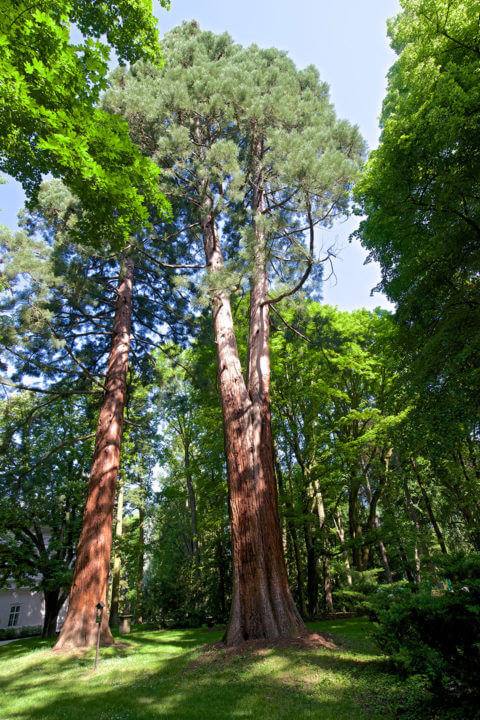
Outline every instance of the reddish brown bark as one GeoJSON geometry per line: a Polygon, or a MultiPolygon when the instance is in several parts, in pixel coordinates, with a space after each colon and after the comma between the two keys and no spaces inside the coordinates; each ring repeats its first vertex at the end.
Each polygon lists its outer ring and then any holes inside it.
{"type": "MultiPolygon", "coordinates": [[[[267,298],[267,279],[264,240],[256,227],[257,238],[255,273],[251,279],[250,320],[247,378],[245,382],[239,358],[229,297],[226,291],[217,288],[212,296],[213,317],[224,428],[224,436],[229,492],[233,562],[233,592],[229,623],[224,638],[227,644],[234,645],[253,638],[275,639],[292,636],[304,630],[304,625],[291,596],[283,553],[273,461],[273,447],[270,417],[269,307],[265,302],[267,298]]],[[[211,277],[223,269],[223,259],[217,230],[211,212],[206,212],[202,226],[206,258],[211,277]]],[[[256,196],[254,211],[262,212],[263,195],[256,196]]],[[[206,200],[206,208],[211,207],[211,201],[206,200]]]]}
{"type": "MultiPolygon", "coordinates": [[[[133,261],[129,257],[125,261],[125,270],[119,282],[111,347],[106,377],[105,388],[98,422],[93,460],[88,486],[82,529],[77,548],[77,556],[70,596],[68,612],[55,649],[65,649],[95,645],[98,628],[95,621],[95,608],[98,602],[103,602],[106,607],[112,536],[112,524],[116,485],[119,467],[126,389],[126,382],[130,344],[130,336],[133,290],[133,261]]],[[[108,613],[105,606],[101,628],[101,645],[108,645],[114,642],[108,624],[108,613]]]]}

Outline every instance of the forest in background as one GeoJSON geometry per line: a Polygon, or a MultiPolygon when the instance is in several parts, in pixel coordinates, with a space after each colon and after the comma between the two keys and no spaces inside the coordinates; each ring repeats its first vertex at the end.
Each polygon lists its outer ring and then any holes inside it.
{"type": "MultiPolygon", "coordinates": [[[[32,32],[44,31],[41,60],[4,54],[2,72],[24,86],[0,124],[3,169],[22,180],[31,197],[17,234],[2,230],[2,355],[0,541],[2,579],[39,586],[46,598],[45,636],[52,636],[75,571],[70,620],[63,642],[79,645],[93,598],[106,593],[110,575],[109,618],[115,626],[119,613],[132,612],[136,621],[195,627],[229,622],[226,641],[291,634],[304,620],[336,612],[378,613],[386,597],[399,598],[404,618],[422,606],[432,625],[444,619],[444,635],[458,634],[452,650],[434,646],[427,620],[408,647],[420,640],[440,654],[477,664],[476,618],[480,551],[479,352],[478,15],[476,2],[406,0],[388,29],[398,60],[390,70],[380,145],[367,159],[358,129],[336,118],[316,69],[298,70],[282,51],[238,47],[229,36],[204,32],[193,22],[171,31],[161,40],[163,59],[106,36],[131,65],[118,67],[106,81],[105,52],[87,43],[81,64],[69,50],[70,83],[52,92],[61,71],[48,62],[61,45],[67,52],[64,15],[32,18],[32,32]],[[321,304],[321,284],[334,262],[334,248],[317,248],[314,230],[346,216],[352,209],[363,216],[357,235],[382,269],[381,287],[398,309],[345,312],[321,304]],[[100,452],[108,445],[114,458],[107,469],[100,452]],[[468,597],[447,594],[468,585],[468,597]]],[[[77,2],[69,19],[87,18],[81,28],[87,38],[105,31],[109,18],[89,17],[85,3],[77,2]]],[[[392,611],[385,621],[391,639],[401,623],[392,611]]],[[[463,665],[458,688],[471,682],[463,665]]],[[[435,662],[430,655],[424,663],[441,675],[435,662]]]]}

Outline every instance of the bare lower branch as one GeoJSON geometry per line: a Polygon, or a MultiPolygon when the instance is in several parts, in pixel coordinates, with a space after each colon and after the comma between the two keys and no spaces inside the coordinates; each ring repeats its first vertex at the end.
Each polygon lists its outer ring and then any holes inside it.
{"type": "Polygon", "coordinates": [[[272,305],[293,294],[300,290],[310,275],[314,260],[313,254],[314,250],[314,225],[309,204],[308,206],[307,213],[309,225],[310,240],[309,249],[309,255],[305,272],[295,287],[290,290],[280,294],[277,298],[268,298],[263,304],[267,304],[272,305]]]}
{"type": "Polygon", "coordinates": [[[0,377],[0,384],[4,386],[22,390],[55,395],[59,397],[74,395],[90,395],[99,394],[103,391],[100,390],[84,391],[79,390],[77,391],[66,391],[50,390],[39,388],[29,387],[19,383],[14,383],[10,381],[0,377]]]}
{"type": "Polygon", "coordinates": [[[23,472],[22,475],[26,475],[37,468],[56,452],[62,448],[95,437],[96,433],[95,432],[85,436],[79,437],[69,440],[63,442],[53,448],[47,453],[36,463],[23,472]]]}
{"type": "Polygon", "coordinates": [[[312,340],[311,340],[296,328],[288,323],[287,322],[276,308],[272,305],[272,309],[278,316],[285,326],[293,332],[309,343],[312,343],[312,340]]]}

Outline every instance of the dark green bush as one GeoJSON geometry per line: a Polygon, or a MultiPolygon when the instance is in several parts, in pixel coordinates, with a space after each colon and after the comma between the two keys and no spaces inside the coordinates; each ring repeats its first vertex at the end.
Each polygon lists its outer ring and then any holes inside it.
{"type": "Polygon", "coordinates": [[[0,630],[0,640],[5,640],[19,638],[29,637],[39,635],[42,633],[42,626],[28,626],[21,628],[9,628],[0,630]]]}
{"type": "Polygon", "coordinates": [[[451,557],[438,562],[436,583],[426,583],[424,587],[409,586],[402,589],[385,590],[378,595],[377,602],[378,628],[376,636],[381,649],[390,655],[396,668],[405,675],[423,675],[434,694],[447,699],[461,698],[474,705],[480,701],[480,554],[468,557],[451,557]]]}
{"type": "Polygon", "coordinates": [[[334,589],[333,595],[334,605],[337,610],[344,612],[352,612],[360,615],[375,616],[375,599],[379,589],[378,576],[383,570],[379,568],[374,568],[362,572],[352,571],[353,581],[352,585],[343,587],[340,589],[334,589]]]}

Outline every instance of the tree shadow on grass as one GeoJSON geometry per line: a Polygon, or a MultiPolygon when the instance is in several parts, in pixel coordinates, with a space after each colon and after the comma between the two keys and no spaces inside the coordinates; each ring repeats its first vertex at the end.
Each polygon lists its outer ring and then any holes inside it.
{"type": "Polygon", "coordinates": [[[130,646],[108,648],[103,651],[97,673],[92,673],[92,656],[76,657],[47,654],[28,666],[28,675],[15,677],[9,690],[17,699],[9,708],[8,720],[30,720],[34,717],[44,720],[155,720],[248,720],[296,720],[300,718],[328,720],[386,720],[394,717],[398,695],[391,677],[384,673],[379,659],[362,659],[361,663],[339,651],[324,650],[315,652],[294,648],[268,648],[260,653],[251,652],[225,660],[220,653],[213,662],[192,646],[201,644],[205,633],[165,633],[133,634],[129,639],[130,646]],[[46,677],[43,673],[50,657],[51,661],[46,677]],[[57,668],[57,677],[50,675],[57,668]]]}

